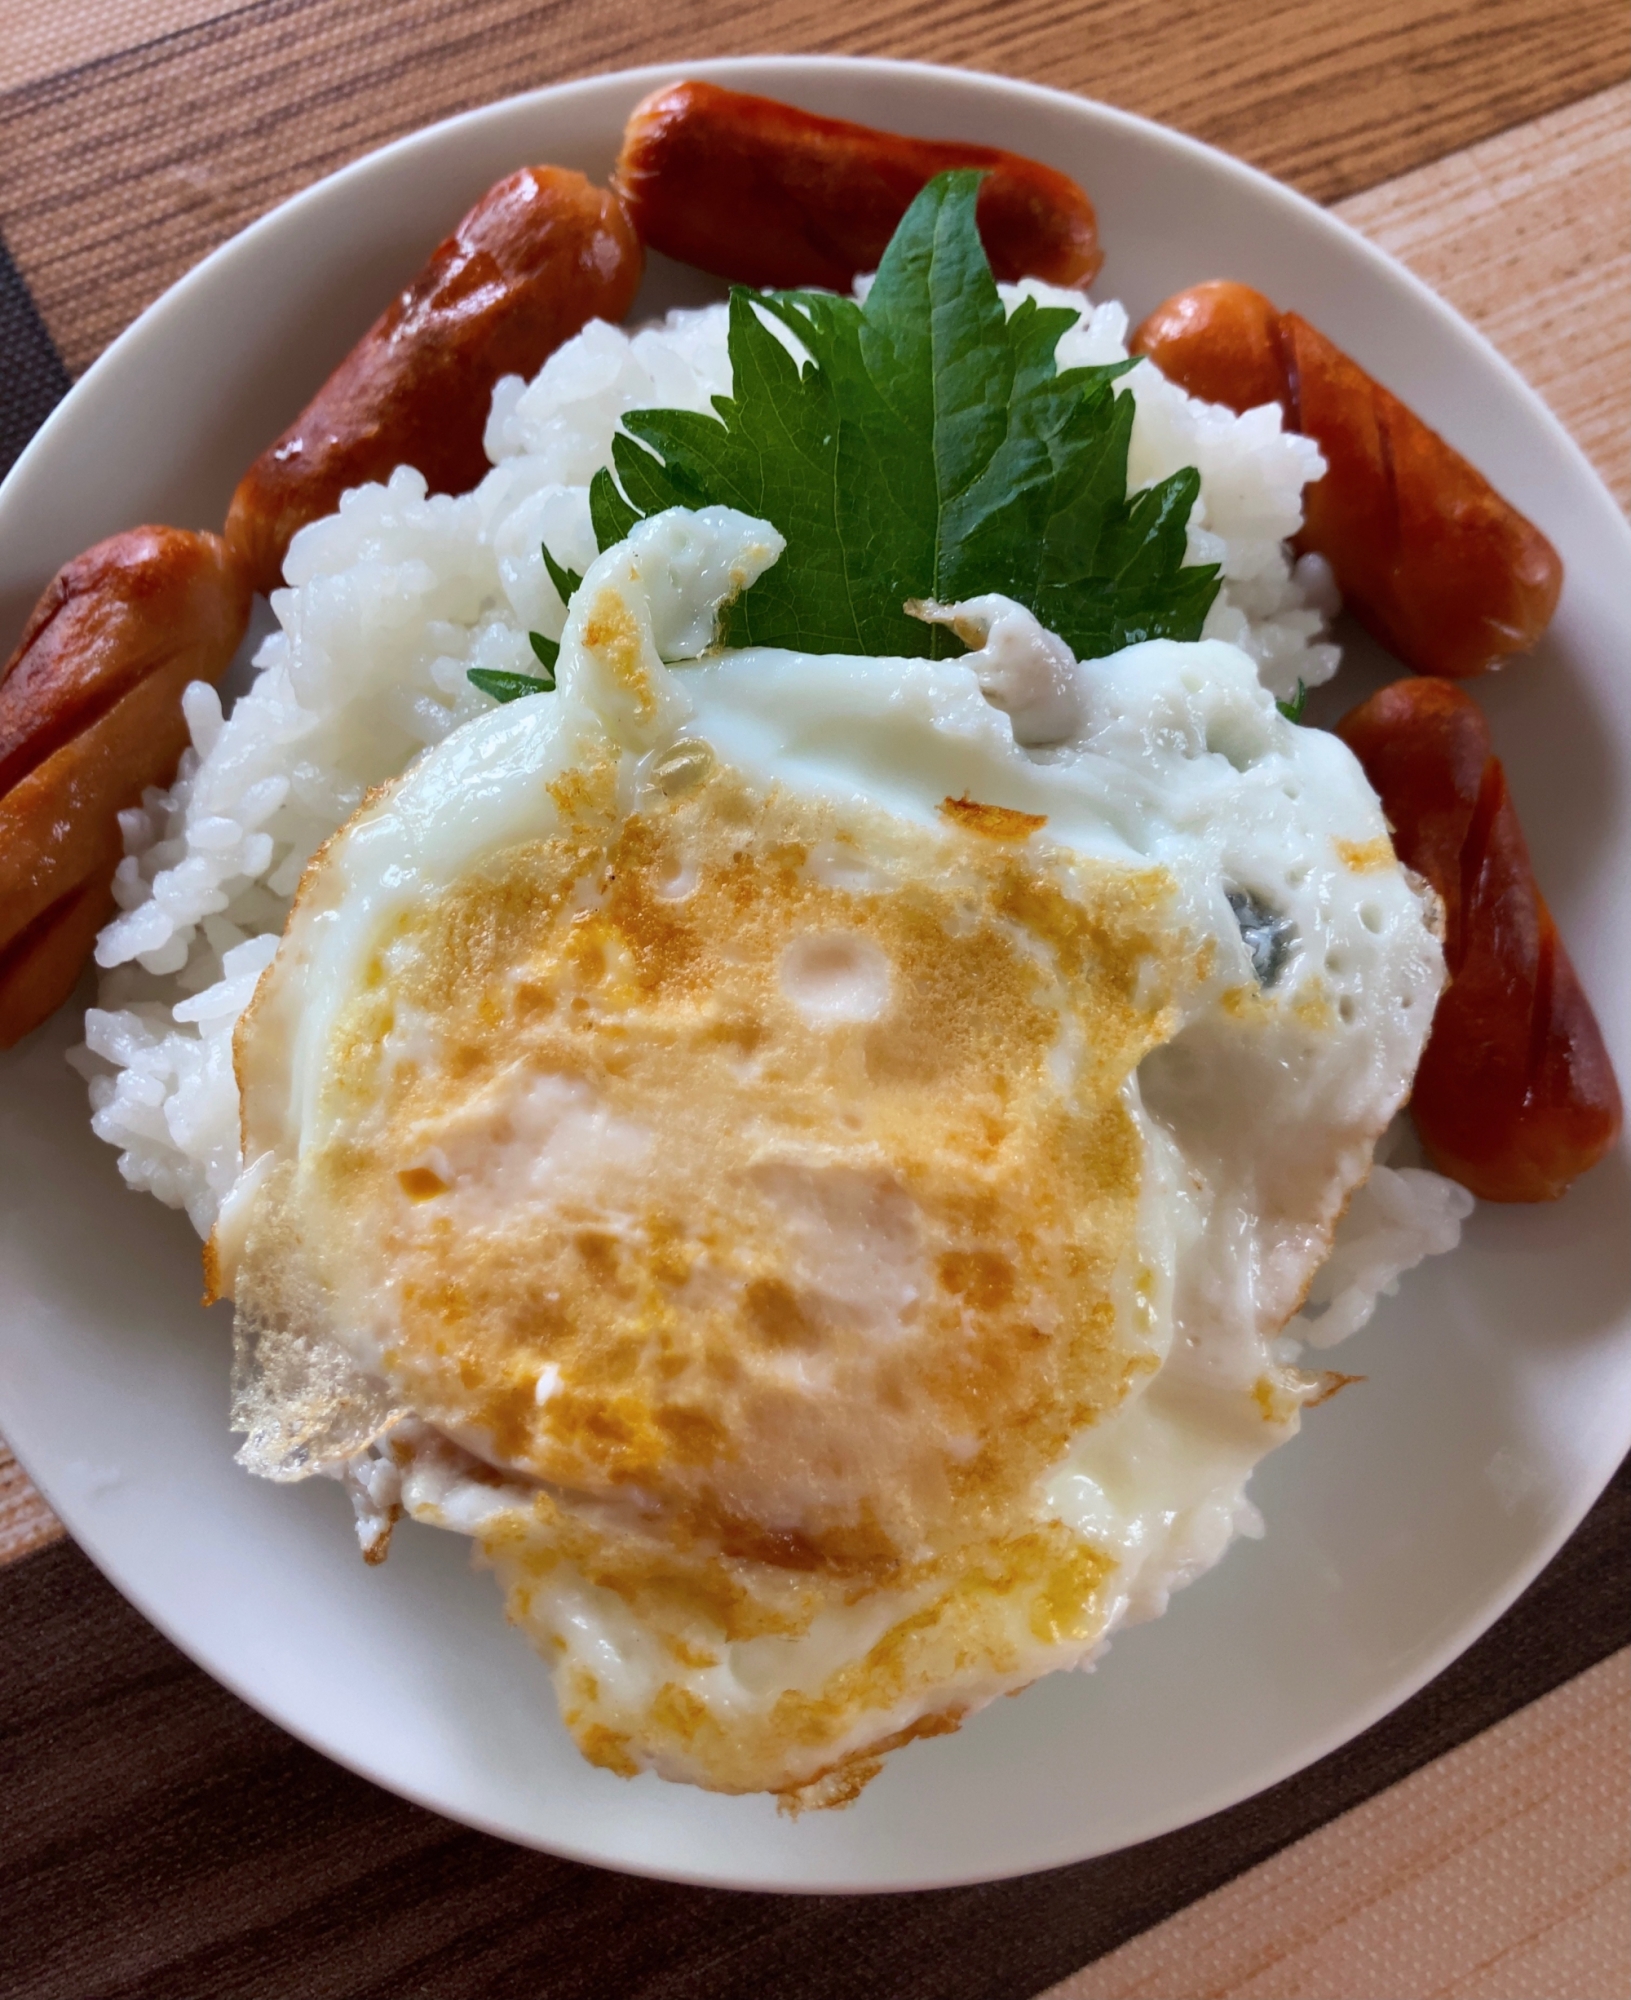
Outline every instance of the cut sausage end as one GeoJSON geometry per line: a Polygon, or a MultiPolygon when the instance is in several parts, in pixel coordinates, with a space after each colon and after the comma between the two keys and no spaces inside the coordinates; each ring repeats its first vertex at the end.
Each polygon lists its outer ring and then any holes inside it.
{"type": "Polygon", "coordinates": [[[1436,1166],[1485,1200],[1512,1202],[1555,1200],[1613,1146],[1623,1126],[1623,1103],[1601,1030],[1539,887],[1500,761],[1492,754],[1487,723],[1469,695],[1446,680],[1417,679],[1394,683],[1351,712],[1337,728],[1381,797],[1401,861],[1429,880],[1447,905],[1446,984],[1416,1078],[1410,1107],[1426,1151],[1436,1166]]]}
{"type": "Polygon", "coordinates": [[[146,785],[168,783],[188,736],[180,699],[188,681],[220,680],[247,627],[251,596],[247,577],[219,537],[147,526],[107,540],[65,566],[43,596],[0,686],[0,1046],[19,1040],[66,998],[111,904],[109,885],[121,851],[117,814],[138,803],[146,785]]]}
{"type": "Polygon", "coordinates": [[[1238,411],[1278,404],[1286,424],[1316,441],[1327,464],[1325,476],[1306,490],[1304,524],[1296,545],[1328,559],[1345,602],[1372,634],[1415,672],[1454,678],[1475,676],[1535,646],[1556,609],[1563,581],[1562,561],[1543,533],[1500,495],[1475,467],[1315,327],[1245,285],[1220,281],[1194,287],[1167,300],[1139,326],[1130,344],[1189,393],[1238,411]]]}
{"type": "Polygon", "coordinates": [[[9,1049],[40,1025],[71,996],[100,929],[114,911],[110,868],[70,891],[0,952],[0,1049],[9,1049]]]}

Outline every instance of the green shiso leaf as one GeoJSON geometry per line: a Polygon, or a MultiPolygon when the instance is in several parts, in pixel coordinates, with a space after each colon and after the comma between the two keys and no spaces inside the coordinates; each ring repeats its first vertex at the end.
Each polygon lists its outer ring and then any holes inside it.
{"type": "Polygon", "coordinates": [[[590,508],[592,525],[600,552],[625,539],[632,528],[642,516],[625,501],[608,471],[603,467],[595,473],[590,485],[590,508]]]}
{"type": "Polygon", "coordinates": [[[1279,712],[1291,722],[1300,723],[1306,706],[1308,689],[1299,677],[1294,694],[1289,699],[1275,702],[1279,712]]]}
{"type": "Polygon", "coordinates": [[[557,563],[546,543],[541,545],[541,554],[552,584],[564,608],[570,606],[571,600],[583,580],[580,574],[557,563]]]}
{"type": "MultiPolygon", "coordinates": [[[[514,672],[484,669],[472,669],[467,672],[468,681],[500,703],[506,703],[537,693],[554,691],[556,683],[552,672],[548,678],[538,678],[514,672]]],[[[528,635],[536,641],[539,635],[528,635]]]]}
{"type": "Polygon", "coordinates": [[[864,305],[826,293],[732,293],[728,317],[734,394],[714,399],[715,416],[663,409],[627,413],[613,447],[616,480],[602,470],[591,487],[591,514],[601,550],[624,538],[636,519],[672,506],[728,505],[772,522],[788,540],[786,554],[724,612],[721,641],[827,652],[940,656],[963,650],[953,633],[909,616],[906,601],[931,597],[945,603],[998,591],[1026,606],[1085,659],[1154,637],[1195,640],[1218,587],[1216,566],[1185,566],[1186,524],[1200,481],[1190,468],[1129,499],[1125,486],[1133,404],[1111,385],[1133,362],[1058,372],[1053,348],[1078,315],[1028,300],[1007,317],[974,225],[979,174],[960,170],[931,181],[903,217],[864,305]],[[776,321],[810,359],[797,361],[769,322],[776,321]]]}

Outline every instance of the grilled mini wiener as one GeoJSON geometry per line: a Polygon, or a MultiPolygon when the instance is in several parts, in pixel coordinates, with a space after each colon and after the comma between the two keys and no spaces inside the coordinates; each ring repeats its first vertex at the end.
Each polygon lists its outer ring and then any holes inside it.
{"type": "Polygon", "coordinates": [[[1189,393],[1240,411],[1278,402],[1288,425],[1318,443],[1329,470],[1307,493],[1299,547],[1325,556],[1349,607],[1373,635],[1418,673],[1461,678],[1479,673],[1534,645],[1555,611],[1562,584],[1562,563],[1549,541],[1462,456],[1308,322],[1241,284],[1209,282],[1172,297],[1141,324],[1130,343],[1189,393]]]}

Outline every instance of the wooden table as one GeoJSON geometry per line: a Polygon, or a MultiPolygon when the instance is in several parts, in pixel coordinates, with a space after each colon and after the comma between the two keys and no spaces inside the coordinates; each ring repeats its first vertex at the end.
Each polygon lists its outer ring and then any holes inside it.
{"type": "MultiPolygon", "coordinates": [[[[401,1803],[306,1752],[190,1667],[98,1578],[0,1445],[0,1994],[26,1996],[425,1995],[897,1996],[981,2000],[1132,1998],[1608,2000],[1631,1991],[1627,1770],[1631,1669],[1624,1577],[1631,1554],[1631,1485],[1624,1472],[1556,1563],[1483,1642],[1401,1711],[1315,1769],[1199,1827],[1083,1867],[980,1889],[883,1899],[741,1896],[652,1885],[514,1850],[401,1803]]],[[[319,175],[417,125],[525,87],[619,65],[764,50],[888,54],[996,70],[1083,92],[1182,127],[1291,181],[1405,260],[1496,341],[1570,425],[1622,505],[1631,505],[1631,83],[1631,18],[1621,0],[1376,0],[1365,9],[1337,0],[1020,0],[976,9],[951,0],[764,0],[752,11],[711,0],[263,0],[33,0],[0,44],[0,471],[65,388],[144,305],[223,238],[319,175]]]]}

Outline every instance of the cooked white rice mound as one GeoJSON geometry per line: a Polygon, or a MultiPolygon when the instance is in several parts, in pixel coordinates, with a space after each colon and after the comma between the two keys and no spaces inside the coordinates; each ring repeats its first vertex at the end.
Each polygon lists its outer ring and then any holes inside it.
{"type": "MultiPolygon", "coordinates": [[[[224,720],[215,690],[197,683],[185,697],[191,740],[173,786],[122,817],[126,852],[114,885],[120,911],[96,946],[103,979],[76,1062],[89,1079],[95,1132],[118,1149],[125,1180],[186,1211],[204,1236],[239,1169],[237,1094],[231,1066],[231,1031],[272,954],[305,863],[375,786],[490,702],[466,678],[471,667],[531,671],[530,629],[559,637],[566,617],[539,550],[582,572],[596,555],[587,493],[625,410],[656,406],[706,410],[730,385],[725,307],[715,305],[630,334],[596,321],[554,355],[530,384],[508,377],[495,391],[485,442],[495,470],[468,496],[431,496],[413,469],[344,495],[339,511],[297,535],[272,605],[280,627],[258,650],[255,681],[224,720]]],[[[1315,558],[1292,566],[1285,544],[1301,523],[1301,489],[1325,469],[1314,444],[1282,432],[1277,409],[1235,414],[1191,399],[1144,363],[1122,385],[1135,400],[1129,481],[1140,488],[1194,464],[1202,483],[1189,528],[1190,560],[1220,562],[1225,583],[1204,629],[1247,650],[1277,697],[1329,678],[1339,654],[1319,637],[1332,602],[1329,575],[1315,558]]],[[[1455,1240],[1464,1199],[1433,1175],[1393,1175],[1355,1205],[1331,1263],[1339,1281],[1319,1336],[1352,1330],[1401,1270],[1455,1240]]],[[[1126,312],[1110,302],[1090,309],[1058,346],[1061,367],[1125,359],[1126,312]]],[[[1030,282],[1002,290],[1011,310],[1023,295],[1079,308],[1080,297],[1030,282]]]]}
{"type": "Polygon", "coordinates": [[[1380,1298],[1394,1296],[1401,1276],[1429,1257],[1456,1249],[1462,1226],[1476,1204],[1471,1192],[1421,1165],[1413,1128],[1402,1114],[1379,1144],[1369,1179],[1354,1191],[1327,1260],[1316,1273],[1302,1309],[1285,1325],[1285,1338],[1297,1347],[1330,1348],[1368,1323],[1380,1298]]]}

